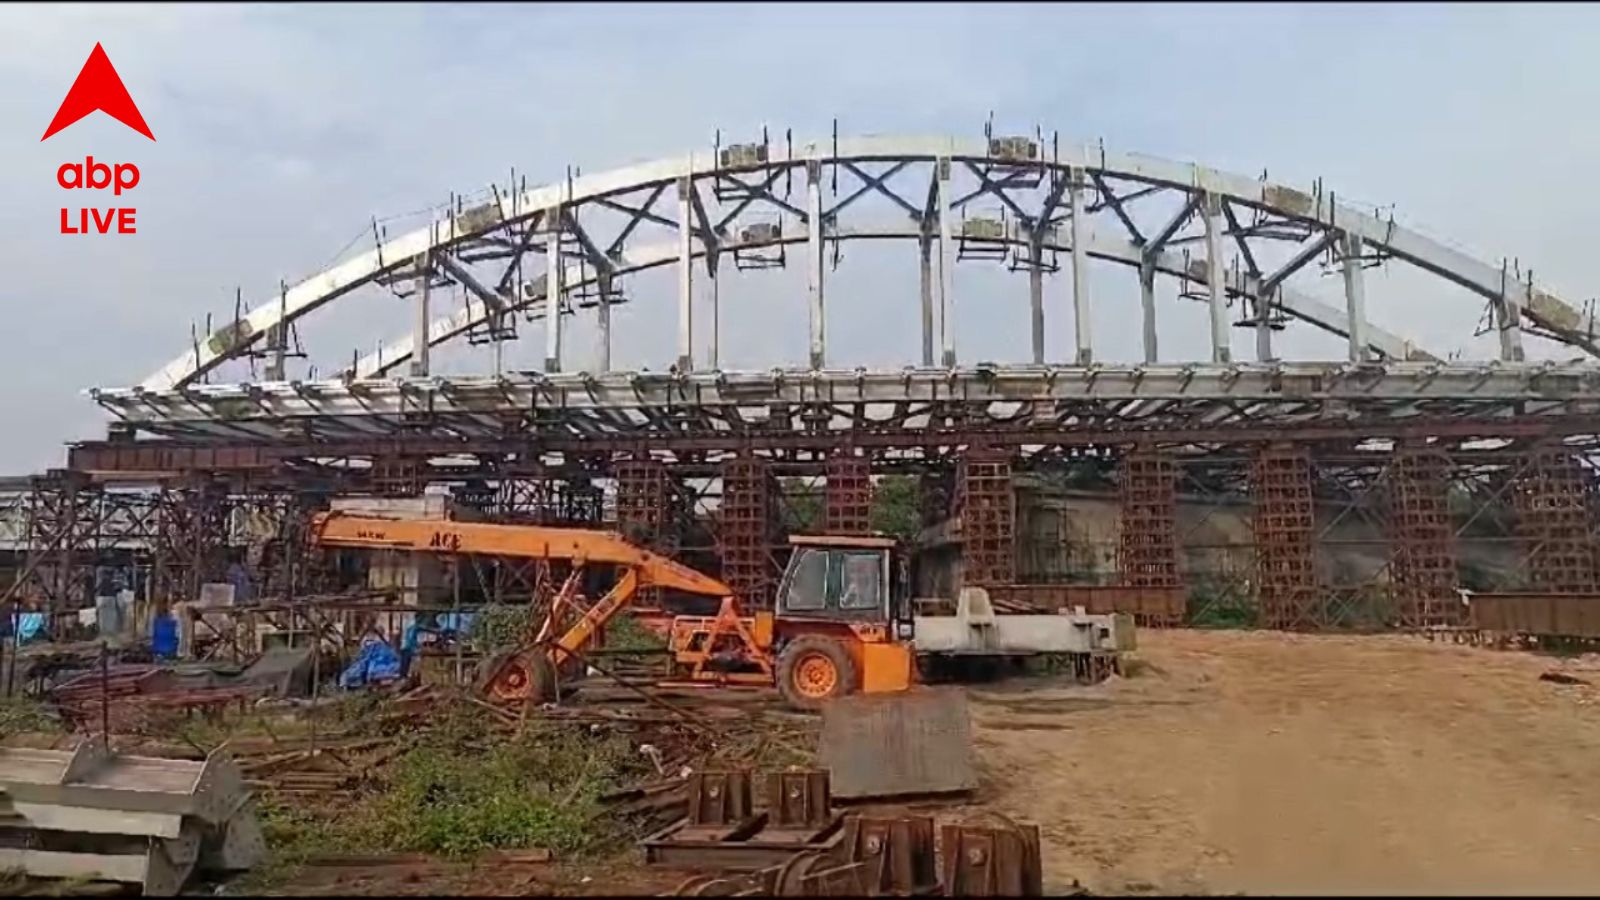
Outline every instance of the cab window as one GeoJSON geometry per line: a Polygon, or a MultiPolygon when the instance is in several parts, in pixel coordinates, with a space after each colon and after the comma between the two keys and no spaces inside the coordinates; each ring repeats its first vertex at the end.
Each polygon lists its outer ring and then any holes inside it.
{"type": "Polygon", "coordinates": [[[785,608],[799,610],[819,610],[825,608],[825,587],[827,572],[827,553],[818,550],[807,549],[799,551],[799,557],[793,567],[784,602],[785,608]]]}
{"type": "Polygon", "coordinates": [[[843,610],[877,610],[882,608],[883,594],[881,554],[875,551],[836,551],[832,554],[833,562],[829,572],[828,597],[831,606],[843,610]]]}

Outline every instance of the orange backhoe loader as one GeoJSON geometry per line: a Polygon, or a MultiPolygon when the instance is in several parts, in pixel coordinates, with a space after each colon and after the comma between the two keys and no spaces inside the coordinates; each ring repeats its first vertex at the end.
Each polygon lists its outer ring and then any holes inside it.
{"type": "Polygon", "coordinates": [[[855,692],[884,692],[906,690],[913,681],[912,622],[906,592],[892,589],[891,539],[856,537],[794,538],[795,550],[780,585],[775,609],[745,614],[725,583],[634,544],[614,532],[572,528],[489,524],[443,520],[397,520],[324,512],[313,520],[312,540],[324,546],[564,560],[573,570],[552,600],[540,626],[524,645],[485,663],[482,685],[487,694],[502,701],[552,699],[561,674],[581,669],[581,656],[608,621],[635,600],[641,590],[654,588],[720,599],[720,609],[712,616],[674,615],[667,630],[673,682],[777,686],[790,705],[810,709],[833,697],[855,692]],[[579,596],[580,574],[600,565],[614,569],[615,577],[606,593],[590,605],[579,596]]]}

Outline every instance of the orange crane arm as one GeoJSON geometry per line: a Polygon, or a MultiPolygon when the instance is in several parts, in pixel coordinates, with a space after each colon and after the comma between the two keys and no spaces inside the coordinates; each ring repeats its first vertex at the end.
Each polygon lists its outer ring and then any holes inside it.
{"type": "Polygon", "coordinates": [[[477,523],[448,520],[386,519],[324,511],[313,518],[311,531],[313,542],[327,546],[406,550],[415,552],[470,553],[513,557],[569,560],[579,564],[614,564],[629,570],[633,577],[630,592],[652,586],[713,597],[729,597],[733,591],[723,582],[634,544],[615,532],[574,528],[477,523]]]}

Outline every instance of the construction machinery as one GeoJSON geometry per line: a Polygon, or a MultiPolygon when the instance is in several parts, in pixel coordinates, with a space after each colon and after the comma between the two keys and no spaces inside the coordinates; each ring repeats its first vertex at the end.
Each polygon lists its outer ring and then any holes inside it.
{"type": "Polygon", "coordinates": [[[615,532],[577,528],[492,524],[441,519],[387,519],[333,512],[319,514],[312,524],[312,541],[323,546],[398,550],[419,553],[474,554],[565,561],[569,572],[523,645],[489,660],[484,667],[483,690],[500,701],[553,700],[563,676],[582,672],[585,652],[606,623],[649,588],[717,600],[715,615],[642,614],[666,635],[673,683],[775,686],[796,708],[814,708],[831,698],[848,694],[904,691],[917,679],[917,671],[937,659],[1020,657],[1040,654],[1067,655],[1082,671],[1109,672],[1119,652],[1132,649],[1132,619],[1122,615],[1089,616],[1080,611],[1026,616],[996,616],[981,589],[963,589],[952,615],[917,615],[893,539],[873,537],[797,536],[772,610],[743,611],[727,584],[634,543],[615,532]],[[585,577],[600,566],[615,569],[608,589],[591,603],[582,594],[585,577]]]}

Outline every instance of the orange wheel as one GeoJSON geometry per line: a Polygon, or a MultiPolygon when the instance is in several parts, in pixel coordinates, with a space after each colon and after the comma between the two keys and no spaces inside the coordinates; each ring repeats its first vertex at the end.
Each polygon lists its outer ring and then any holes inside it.
{"type": "Polygon", "coordinates": [[[820,635],[807,635],[794,640],[780,653],[776,674],[779,689],[789,704],[800,709],[814,709],[831,698],[851,693],[858,689],[858,675],[855,664],[846,648],[840,641],[820,635]]]}
{"type": "Polygon", "coordinates": [[[831,658],[827,654],[820,652],[812,652],[801,658],[797,663],[795,673],[796,690],[802,695],[808,698],[820,699],[831,695],[837,687],[839,673],[831,658]]]}

